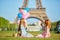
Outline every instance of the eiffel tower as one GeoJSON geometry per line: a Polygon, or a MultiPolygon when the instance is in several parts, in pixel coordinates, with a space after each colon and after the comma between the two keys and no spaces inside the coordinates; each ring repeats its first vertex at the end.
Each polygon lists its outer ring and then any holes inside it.
{"type": "MultiPolygon", "coordinates": [[[[29,26],[27,28],[28,31],[39,31],[40,29],[40,27],[39,26],[41,26],[40,23],[41,20],[42,23],[44,23],[46,19],[48,19],[46,12],[46,7],[45,9],[42,5],[42,0],[35,0],[36,2],[36,8],[30,8],[29,14],[30,12],[30,17],[29,18],[33,17],[31,18],[36,18],[40,20],[40,21],[38,21],[37,24],[38,26],[29,26]],[[31,30],[31,28],[32,28],[32,29],[31,30]],[[37,28],[38,28],[38,29],[37,30],[37,28]]],[[[23,9],[29,6],[28,5],[29,0],[24,0],[22,7],[19,7],[23,9]]],[[[15,21],[16,23],[17,21],[17,17],[15,21]]],[[[32,0],[32,1],[33,1],[34,0],[32,0]]]]}
{"type": "MultiPolygon", "coordinates": [[[[38,18],[42,21],[44,22],[47,18],[48,19],[46,12],[46,8],[43,8],[42,4],[42,0],[36,0],[36,8],[30,8],[30,12],[29,10],[30,14],[30,17],[34,17],[38,18]]],[[[22,7],[23,8],[27,7],[28,5],[28,1],[30,0],[24,0],[22,7]]],[[[34,0],[32,0],[32,1],[33,1],[34,0]]]]}
{"type": "MultiPolygon", "coordinates": [[[[46,19],[50,19],[47,17],[46,10],[46,8],[43,8],[42,4],[42,0],[35,0],[36,2],[36,8],[30,8],[30,12],[29,10],[30,14],[30,17],[32,17],[40,19],[40,21],[44,22],[46,19]]],[[[29,0],[24,0],[23,4],[21,8],[23,8],[23,9],[29,6],[28,5],[29,0]]],[[[32,1],[33,1],[34,0],[32,0],[32,1]]],[[[17,18],[16,17],[16,19],[17,19],[17,18]]]]}

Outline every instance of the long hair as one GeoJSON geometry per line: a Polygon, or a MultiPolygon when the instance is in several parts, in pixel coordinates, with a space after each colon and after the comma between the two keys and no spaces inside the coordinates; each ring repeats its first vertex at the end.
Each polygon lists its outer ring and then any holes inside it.
{"type": "Polygon", "coordinates": [[[22,19],[20,19],[18,31],[21,31],[21,26],[22,24],[25,28],[25,21],[23,17],[22,19]]]}
{"type": "Polygon", "coordinates": [[[23,17],[20,21],[19,25],[21,26],[21,25],[25,26],[26,22],[25,24],[25,21],[23,17]]]}
{"type": "Polygon", "coordinates": [[[45,20],[45,25],[48,26],[48,20],[45,20]]]}
{"type": "Polygon", "coordinates": [[[46,20],[45,22],[46,26],[49,26],[47,27],[51,28],[51,24],[49,20],[46,20]]]}

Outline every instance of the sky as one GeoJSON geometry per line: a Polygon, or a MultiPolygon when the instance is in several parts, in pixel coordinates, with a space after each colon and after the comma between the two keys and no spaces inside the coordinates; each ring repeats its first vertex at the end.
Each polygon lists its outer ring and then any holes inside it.
{"type": "MultiPolygon", "coordinates": [[[[18,8],[22,6],[23,4],[23,0],[0,0],[0,16],[5,18],[9,20],[10,21],[14,21],[19,11],[18,12],[18,8]]],[[[60,0],[42,0],[42,4],[44,8],[45,6],[46,10],[46,13],[49,18],[52,22],[60,20],[60,0]]],[[[36,1],[34,0],[29,0],[28,7],[31,8],[36,8],[36,1]]]]}

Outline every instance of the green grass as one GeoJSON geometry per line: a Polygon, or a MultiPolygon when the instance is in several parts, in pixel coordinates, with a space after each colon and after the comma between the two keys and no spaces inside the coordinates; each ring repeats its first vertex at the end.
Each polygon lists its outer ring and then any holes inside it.
{"type": "MultiPolygon", "coordinates": [[[[14,31],[0,31],[0,40],[60,40],[60,34],[59,34],[52,32],[51,33],[51,37],[49,38],[34,38],[36,37],[31,38],[27,38],[17,37],[13,37],[12,34],[16,32],[14,31]]],[[[40,32],[28,32],[36,36],[38,34],[42,32],[40,32]]]]}

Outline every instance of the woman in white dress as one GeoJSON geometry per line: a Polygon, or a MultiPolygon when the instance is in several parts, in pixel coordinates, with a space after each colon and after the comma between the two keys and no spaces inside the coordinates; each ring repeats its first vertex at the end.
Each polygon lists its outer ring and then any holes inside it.
{"type": "Polygon", "coordinates": [[[24,37],[33,37],[33,35],[27,32],[26,29],[26,23],[23,17],[20,21],[20,25],[19,23],[21,30],[21,36],[24,37]]]}

